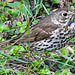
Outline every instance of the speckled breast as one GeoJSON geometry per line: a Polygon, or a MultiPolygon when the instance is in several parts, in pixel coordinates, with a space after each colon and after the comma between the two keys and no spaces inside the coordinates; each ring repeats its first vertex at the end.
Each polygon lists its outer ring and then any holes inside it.
{"type": "Polygon", "coordinates": [[[75,30],[73,29],[74,30],[63,29],[59,29],[61,28],[57,29],[51,33],[53,34],[48,38],[45,39],[37,42],[33,42],[35,43],[31,44],[31,48],[29,49],[34,50],[40,52],[50,51],[53,50],[57,50],[61,48],[66,46],[67,45],[73,44],[72,43],[71,39],[75,37],[75,30]]]}

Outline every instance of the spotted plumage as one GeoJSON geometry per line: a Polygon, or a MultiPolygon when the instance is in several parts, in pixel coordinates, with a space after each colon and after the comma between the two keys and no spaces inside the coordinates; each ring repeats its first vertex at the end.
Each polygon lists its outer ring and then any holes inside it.
{"type": "MultiPolygon", "coordinates": [[[[75,22],[73,25],[73,21],[75,20],[73,20],[75,16],[74,17],[75,13],[74,10],[69,8],[61,8],[57,10],[56,9],[54,13],[46,17],[40,21],[39,20],[38,24],[35,25],[30,28],[30,50],[34,50],[38,52],[42,52],[46,51],[57,50],[67,45],[71,44],[71,39],[69,38],[74,38],[75,36],[75,22]]],[[[24,44],[26,49],[28,49],[28,44],[29,40],[28,35],[28,31],[26,31],[22,36],[22,37],[19,41],[18,43],[20,43],[24,44]]],[[[15,40],[17,38],[16,36],[15,40]]],[[[10,41],[12,41],[11,39],[10,41]]]]}
{"type": "MultiPolygon", "coordinates": [[[[75,23],[72,27],[73,19],[75,17],[71,16],[75,13],[74,12],[72,9],[67,8],[64,8],[56,10],[53,14],[48,16],[42,20],[36,25],[31,28],[30,31],[30,50],[34,50],[38,52],[42,52],[54,50],[57,50],[67,45],[73,44],[72,43],[71,38],[74,38],[75,36],[75,31],[74,27],[75,29],[75,23]]],[[[25,37],[21,38],[19,42],[23,42],[25,44],[26,50],[28,47],[28,40],[29,40],[28,36],[28,32],[25,32],[23,36],[25,37]]]]}
{"type": "Polygon", "coordinates": [[[74,36],[75,38],[75,31],[70,30],[66,29],[67,30],[60,28],[62,29],[58,29],[54,31],[53,31],[52,35],[48,38],[37,42],[34,43],[36,44],[32,44],[31,47],[32,50],[35,50],[39,52],[49,51],[54,50],[59,50],[59,49],[68,45],[69,45],[73,44],[71,40],[74,36]]]}

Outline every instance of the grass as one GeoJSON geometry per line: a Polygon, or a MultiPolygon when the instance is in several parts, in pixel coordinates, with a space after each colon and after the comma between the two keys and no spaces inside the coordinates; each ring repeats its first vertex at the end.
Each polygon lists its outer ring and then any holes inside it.
{"type": "MultiPolygon", "coordinates": [[[[15,45],[20,39],[17,40],[12,44],[8,46],[6,46],[6,48],[1,50],[0,53],[0,75],[10,75],[10,73],[20,75],[27,75],[31,74],[38,75],[38,74],[43,75],[49,75],[51,72],[52,67],[56,64],[57,64],[57,66],[61,69],[57,69],[57,71],[56,71],[51,75],[64,75],[62,74],[66,75],[68,75],[66,74],[71,75],[71,72],[69,72],[70,68],[74,67],[75,63],[73,63],[74,61],[73,62],[72,58],[75,54],[69,54],[68,50],[66,50],[65,47],[62,53],[59,53],[57,52],[58,55],[55,55],[56,51],[55,52],[51,51],[53,52],[44,52],[46,53],[48,57],[43,59],[42,59],[44,55],[44,53],[40,53],[34,52],[35,54],[30,55],[30,22],[32,18],[33,23],[36,24],[37,16],[40,15],[47,14],[48,16],[51,11],[49,10],[48,12],[48,8],[46,8],[45,4],[45,0],[35,0],[35,7],[32,9],[30,9],[31,5],[30,7],[29,0],[26,1],[22,0],[20,1],[22,2],[9,3],[5,2],[4,4],[4,2],[0,2],[0,7],[1,5],[0,10],[0,32],[4,32],[9,34],[6,39],[12,36],[13,38],[13,34],[15,37],[17,34],[21,34],[24,33],[20,31],[26,31],[26,29],[27,27],[29,40],[28,53],[25,53],[25,50],[23,49],[23,45],[21,46],[15,46],[15,45]],[[14,21],[18,15],[19,13],[21,17],[23,13],[26,17],[26,20],[23,22],[19,20],[18,22],[17,20],[17,23],[14,21]],[[12,27],[7,27],[9,26],[4,24],[4,22],[9,21],[9,18],[10,16],[10,19],[12,22],[12,27]],[[53,61],[53,63],[50,67],[44,63],[44,61],[49,63],[49,61],[53,61]],[[33,62],[29,61],[31,59],[35,57],[36,57],[39,56],[39,60],[34,60],[33,62]],[[25,60],[24,58],[23,60],[23,56],[26,56],[25,60]],[[24,70],[24,71],[19,70],[19,68],[24,70]],[[63,68],[64,70],[61,73],[61,71],[63,68]],[[15,9],[15,11],[12,11],[12,9],[15,9]],[[9,16],[9,17],[6,17],[8,14],[9,16]],[[21,50],[21,49],[24,51],[23,53],[21,50]],[[14,69],[16,67],[19,67],[16,69],[14,69]],[[19,66],[18,62],[19,63],[21,64],[19,66]],[[11,20],[12,17],[13,20],[11,20]],[[11,67],[11,65],[13,66],[13,67],[11,67]],[[25,26],[24,24],[25,22],[25,26]],[[5,25],[5,27],[3,26],[5,25]],[[10,63],[12,62],[12,64],[10,63]],[[17,63],[16,65],[15,64],[16,63],[17,63]],[[6,11],[8,12],[5,12],[6,11]],[[14,64],[15,66],[15,67],[14,66],[14,64]],[[23,68],[20,68],[21,67],[23,68]]],[[[3,38],[2,40],[2,36],[0,41],[4,40],[3,38]]],[[[68,6],[71,7],[71,5],[68,6]]],[[[52,2],[54,3],[53,0],[52,2]]]]}

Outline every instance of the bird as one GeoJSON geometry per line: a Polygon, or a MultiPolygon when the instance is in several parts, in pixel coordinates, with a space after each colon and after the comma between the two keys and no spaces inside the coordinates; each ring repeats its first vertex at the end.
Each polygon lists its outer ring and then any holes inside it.
{"type": "MultiPolygon", "coordinates": [[[[74,19],[75,15],[74,17],[75,13],[74,10],[70,8],[61,8],[57,9],[54,11],[55,12],[47,16],[41,20],[35,25],[30,28],[30,51],[34,51],[33,50],[37,52],[41,52],[50,51],[54,50],[53,51],[61,49],[61,48],[66,46],[67,45],[69,46],[72,42],[71,43],[71,39],[75,37],[75,26],[74,19]]],[[[21,37],[20,39],[21,35],[20,36],[9,40],[5,42],[1,42],[0,45],[4,43],[4,44],[16,39],[16,38],[20,38],[18,42],[19,43],[24,44],[25,49],[28,50],[29,39],[28,35],[28,31],[27,30],[24,34],[23,32],[22,39],[21,37]]]]}
{"type": "MultiPolygon", "coordinates": [[[[60,8],[56,10],[55,9],[54,13],[51,14],[47,16],[41,20],[35,25],[30,28],[30,51],[29,49],[30,53],[28,54],[29,56],[27,57],[27,54],[24,55],[19,58],[22,59],[28,62],[32,62],[32,61],[41,59],[41,58],[43,59],[47,57],[46,55],[40,56],[42,55],[36,55],[31,57],[32,53],[35,54],[32,52],[36,51],[38,53],[42,52],[42,53],[46,51],[53,51],[61,49],[61,48],[67,46],[65,45],[70,46],[71,42],[72,44],[71,39],[75,37],[75,24],[74,20],[75,16],[74,17],[75,13],[74,10],[69,8],[60,8]]],[[[25,49],[28,51],[29,39],[28,35],[28,31],[24,32],[23,34],[8,40],[3,42],[0,42],[0,45],[8,44],[9,43],[18,39],[19,39],[17,43],[25,44],[24,45],[25,49]]],[[[17,67],[18,66],[19,68],[18,64],[18,60],[17,63],[15,60],[14,64],[16,62],[15,67],[17,67]]],[[[49,62],[48,66],[50,67],[50,65],[53,66],[50,64],[53,64],[53,62],[48,61],[49,62]]],[[[52,68],[50,69],[57,69],[56,63],[55,66],[52,68]]],[[[22,65],[22,62],[21,62],[20,61],[19,65],[21,64],[22,65]]],[[[12,64],[13,67],[15,65],[13,64],[12,64]]],[[[13,61],[12,59],[10,63],[13,61]]],[[[24,63],[23,66],[25,65],[26,66],[24,63]]],[[[45,62],[47,63],[47,61],[45,62]]]]}

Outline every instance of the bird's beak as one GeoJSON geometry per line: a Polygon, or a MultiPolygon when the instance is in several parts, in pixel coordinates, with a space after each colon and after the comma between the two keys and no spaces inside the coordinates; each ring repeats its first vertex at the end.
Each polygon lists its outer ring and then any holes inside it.
{"type": "Polygon", "coordinates": [[[68,25],[68,29],[75,29],[75,13],[70,16],[70,20],[68,25]]]}

